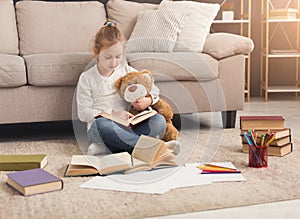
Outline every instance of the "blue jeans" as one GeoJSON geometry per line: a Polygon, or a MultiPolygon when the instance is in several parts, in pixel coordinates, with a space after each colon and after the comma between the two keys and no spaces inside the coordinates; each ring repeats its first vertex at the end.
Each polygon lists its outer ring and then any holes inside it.
{"type": "Polygon", "coordinates": [[[115,153],[127,151],[127,152],[132,153],[133,149],[137,142],[141,134],[147,135],[153,137],[162,136],[166,128],[166,120],[162,115],[158,114],[138,124],[133,127],[124,127],[108,119],[101,117],[97,118],[93,123],[87,134],[87,136],[89,143],[104,143],[111,152],[115,153]]]}

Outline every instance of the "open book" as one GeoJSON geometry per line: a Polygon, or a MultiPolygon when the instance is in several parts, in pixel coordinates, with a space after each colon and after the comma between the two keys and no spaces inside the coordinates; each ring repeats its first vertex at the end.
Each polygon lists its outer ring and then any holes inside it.
{"type": "Polygon", "coordinates": [[[105,175],[113,173],[122,172],[128,173],[143,170],[150,170],[154,168],[160,168],[170,166],[178,166],[174,160],[175,156],[172,150],[168,148],[164,141],[159,139],[143,135],[141,135],[131,155],[127,152],[124,152],[106,155],[101,157],[86,155],[73,155],[70,163],[67,167],[65,172],[65,176],[79,176],[100,174],[101,175],[105,175]]]}
{"type": "Polygon", "coordinates": [[[99,115],[106,118],[107,118],[120,124],[124,126],[133,126],[153,116],[157,114],[157,111],[156,111],[151,108],[148,109],[143,111],[130,118],[127,120],[121,118],[117,116],[112,115],[104,112],[99,115]]]}

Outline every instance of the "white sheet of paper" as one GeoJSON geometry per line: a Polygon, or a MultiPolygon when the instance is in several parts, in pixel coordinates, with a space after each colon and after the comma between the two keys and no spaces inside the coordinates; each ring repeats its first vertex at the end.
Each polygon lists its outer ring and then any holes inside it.
{"type": "Polygon", "coordinates": [[[113,190],[117,191],[136,192],[144,193],[157,194],[162,194],[170,190],[169,188],[153,187],[156,186],[152,184],[150,185],[143,185],[141,184],[139,185],[124,183],[105,177],[97,176],[90,180],[85,183],[84,183],[79,187],[93,189],[113,190]]]}
{"type": "Polygon", "coordinates": [[[88,181],[80,186],[82,188],[98,189],[111,190],[131,192],[135,192],[155,194],[162,194],[173,189],[177,188],[201,185],[211,184],[212,182],[231,181],[242,181],[247,180],[240,174],[200,174],[201,170],[196,167],[200,165],[199,163],[189,163],[184,166],[179,167],[165,168],[149,171],[143,171],[127,174],[117,174],[105,176],[97,176],[88,181]]]}
{"type": "Polygon", "coordinates": [[[207,163],[201,163],[201,165],[207,164],[216,165],[217,166],[230,168],[237,169],[231,162],[209,162],[207,163]]]}

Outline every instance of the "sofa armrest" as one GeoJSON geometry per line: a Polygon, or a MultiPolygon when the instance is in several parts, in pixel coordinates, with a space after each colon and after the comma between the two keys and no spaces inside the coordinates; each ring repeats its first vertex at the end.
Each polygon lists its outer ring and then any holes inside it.
{"type": "Polygon", "coordinates": [[[254,44],[252,40],[250,38],[242,36],[236,34],[226,33],[214,33],[208,35],[204,46],[203,53],[206,53],[217,59],[220,59],[235,55],[242,54],[247,54],[251,52],[254,48],[254,44]]]}

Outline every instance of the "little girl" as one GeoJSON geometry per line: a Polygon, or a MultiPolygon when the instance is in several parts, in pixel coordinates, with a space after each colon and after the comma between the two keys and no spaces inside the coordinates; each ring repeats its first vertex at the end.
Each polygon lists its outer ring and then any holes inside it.
{"type": "MultiPolygon", "coordinates": [[[[103,112],[115,115],[126,120],[134,115],[125,110],[130,108],[127,103],[119,96],[114,87],[114,84],[117,79],[132,71],[137,71],[126,63],[124,54],[125,48],[125,39],[123,35],[117,27],[115,22],[107,21],[104,26],[96,33],[93,50],[95,59],[97,64],[81,74],[77,87],[77,104],[78,116],[80,120],[87,123],[87,137],[90,144],[88,148],[87,154],[93,155],[105,152],[106,148],[103,148],[103,142],[110,152],[115,153],[127,151],[131,153],[141,134],[147,135],[153,137],[158,137],[163,135],[166,127],[166,123],[165,119],[162,115],[158,114],[131,128],[125,128],[110,120],[99,116],[103,112]]],[[[143,110],[155,103],[159,100],[159,89],[154,85],[149,97],[142,98],[132,104],[137,110],[143,110]]],[[[179,152],[180,143],[176,141],[166,142],[172,150],[179,152]]]]}

